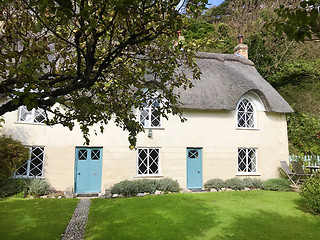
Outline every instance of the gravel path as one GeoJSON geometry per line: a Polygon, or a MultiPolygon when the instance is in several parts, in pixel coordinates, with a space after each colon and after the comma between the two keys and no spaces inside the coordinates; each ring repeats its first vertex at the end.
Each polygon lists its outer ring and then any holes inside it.
{"type": "Polygon", "coordinates": [[[60,239],[65,240],[82,240],[84,235],[85,228],[87,223],[90,204],[91,204],[91,200],[89,199],[81,199],[78,204],[68,225],[65,232],[60,239]]]}

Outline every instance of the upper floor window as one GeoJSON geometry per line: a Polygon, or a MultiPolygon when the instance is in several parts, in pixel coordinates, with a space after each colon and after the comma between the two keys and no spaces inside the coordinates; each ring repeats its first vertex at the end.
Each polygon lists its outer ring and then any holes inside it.
{"type": "Polygon", "coordinates": [[[145,106],[140,112],[139,117],[139,121],[142,126],[146,128],[152,128],[161,127],[160,115],[159,108],[160,104],[159,103],[156,99],[150,99],[145,106]]]}
{"type": "Polygon", "coordinates": [[[15,173],[15,177],[43,177],[44,161],[44,147],[40,147],[36,146],[38,147],[30,147],[30,157],[26,163],[18,169],[15,173]]]}
{"type": "Polygon", "coordinates": [[[237,127],[242,128],[253,128],[257,127],[255,125],[256,117],[255,110],[253,105],[247,98],[243,98],[238,104],[237,109],[237,127]]]}
{"type": "Polygon", "coordinates": [[[35,108],[29,111],[28,111],[26,106],[21,106],[20,108],[19,106],[18,120],[19,122],[34,123],[44,123],[46,119],[46,115],[44,110],[40,108],[35,109],[35,108]]]}

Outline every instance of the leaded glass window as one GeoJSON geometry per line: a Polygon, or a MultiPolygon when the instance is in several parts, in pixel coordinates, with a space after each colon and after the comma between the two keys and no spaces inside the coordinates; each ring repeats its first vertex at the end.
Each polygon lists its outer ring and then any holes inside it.
{"type": "Polygon", "coordinates": [[[237,126],[241,128],[254,128],[255,126],[255,111],[253,106],[251,102],[247,99],[244,99],[238,104],[237,109],[237,126]]]}
{"type": "Polygon", "coordinates": [[[40,108],[29,110],[31,111],[28,111],[26,106],[22,106],[20,107],[19,108],[19,113],[18,120],[19,122],[36,123],[44,123],[46,119],[46,115],[44,110],[40,108]]]}
{"type": "Polygon", "coordinates": [[[140,148],[142,149],[138,149],[138,175],[152,175],[159,174],[159,156],[160,152],[158,148],[140,148]]]}
{"type": "Polygon", "coordinates": [[[43,177],[44,159],[44,147],[30,147],[30,156],[28,160],[23,166],[19,167],[15,174],[16,177],[43,177]]]}
{"type": "Polygon", "coordinates": [[[257,158],[256,149],[250,148],[239,148],[238,151],[238,172],[250,173],[258,171],[257,170],[257,158]]]}
{"type": "Polygon", "coordinates": [[[151,99],[140,112],[139,120],[141,125],[144,127],[149,128],[161,127],[160,116],[159,108],[160,104],[159,103],[156,99],[151,99]]]}

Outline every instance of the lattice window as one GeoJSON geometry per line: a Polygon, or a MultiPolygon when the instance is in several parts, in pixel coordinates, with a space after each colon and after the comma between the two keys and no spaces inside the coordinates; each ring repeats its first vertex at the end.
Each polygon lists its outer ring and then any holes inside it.
{"type": "Polygon", "coordinates": [[[20,107],[19,108],[19,113],[18,120],[19,122],[36,123],[44,123],[46,119],[46,115],[44,110],[40,108],[29,110],[31,111],[28,111],[26,106],[22,106],[20,107]]]}
{"type": "Polygon", "coordinates": [[[15,174],[16,177],[43,177],[44,154],[44,147],[30,147],[30,157],[27,162],[16,171],[15,174]]]}
{"type": "Polygon", "coordinates": [[[159,154],[160,152],[158,148],[140,148],[142,149],[138,149],[138,175],[152,175],[159,174],[159,154]]]}
{"type": "Polygon", "coordinates": [[[255,111],[253,106],[249,100],[245,99],[244,99],[238,104],[237,109],[237,126],[241,128],[254,128],[255,126],[255,111]]]}
{"type": "Polygon", "coordinates": [[[155,99],[153,99],[148,102],[144,108],[140,111],[140,115],[139,120],[140,120],[140,124],[144,127],[150,128],[161,127],[160,117],[159,106],[160,106],[159,102],[155,99]]]}
{"type": "Polygon", "coordinates": [[[257,158],[256,149],[250,148],[242,148],[238,149],[238,172],[244,172],[249,173],[258,171],[257,170],[257,158]]]}

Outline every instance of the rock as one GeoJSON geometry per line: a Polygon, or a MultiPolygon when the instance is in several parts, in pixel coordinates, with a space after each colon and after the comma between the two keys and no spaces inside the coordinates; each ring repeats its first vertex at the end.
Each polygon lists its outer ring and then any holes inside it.
{"type": "Polygon", "coordinates": [[[75,196],[75,195],[72,188],[68,187],[64,192],[64,196],[67,198],[74,198],[75,196]]]}
{"type": "Polygon", "coordinates": [[[34,197],[33,196],[29,196],[30,199],[34,199],[34,197]]]}
{"type": "Polygon", "coordinates": [[[183,189],[179,192],[182,193],[191,193],[192,191],[188,189],[183,189]]]}
{"type": "Polygon", "coordinates": [[[235,191],[233,189],[227,188],[226,187],[225,191],[235,191]]]}
{"type": "Polygon", "coordinates": [[[119,198],[119,194],[114,194],[113,193],[112,198],[119,198]]]}
{"type": "Polygon", "coordinates": [[[43,195],[45,196],[41,196],[39,197],[44,199],[48,197],[49,196],[43,195]]]}
{"type": "Polygon", "coordinates": [[[221,188],[221,191],[226,191],[226,188],[221,188]]]}
{"type": "Polygon", "coordinates": [[[63,197],[61,196],[56,197],[59,199],[60,199],[63,197]]]}
{"type": "Polygon", "coordinates": [[[105,195],[105,198],[111,198],[112,196],[111,190],[107,189],[105,191],[104,197],[105,195]]]}
{"type": "Polygon", "coordinates": [[[119,194],[119,198],[123,198],[125,196],[123,194],[119,194]]]}
{"type": "Polygon", "coordinates": [[[251,189],[246,187],[244,190],[245,191],[250,191],[251,189]]]}
{"type": "Polygon", "coordinates": [[[55,197],[53,196],[50,197],[51,199],[55,199],[55,197]]]}
{"type": "Polygon", "coordinates": [[[139,193],[138,192],[137,197],[142,197],[147,195],[144,193],[139,193]]]}
{"type": "Polygon", "coordinates": [[[212,188],[214,189],[210,189],[210,192],[217,192],[219,190],[212,188]]]}
{"type": "Polygon", "coordinates": [[[156,190],[154,194],[157,195],[163,194],[162,193],[162,191],[156,190]]]}

